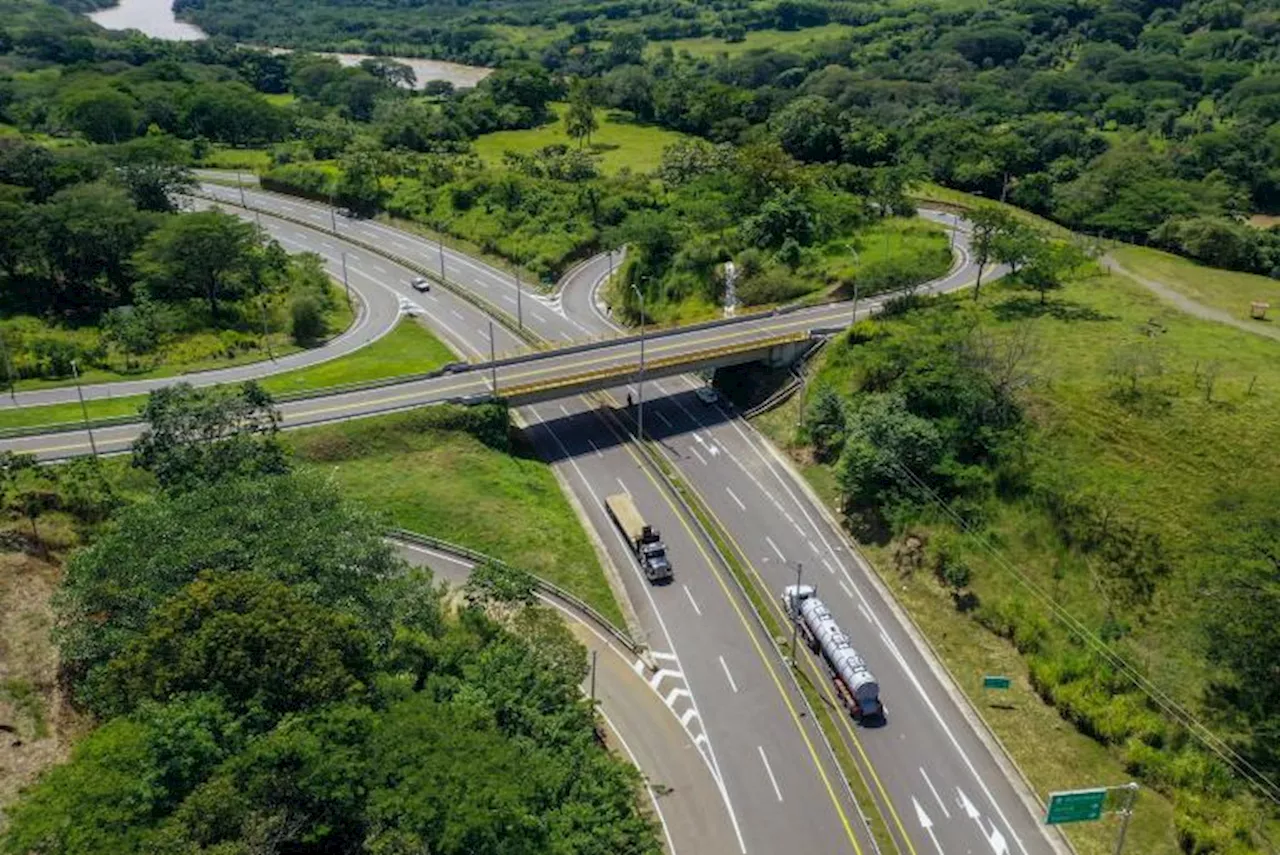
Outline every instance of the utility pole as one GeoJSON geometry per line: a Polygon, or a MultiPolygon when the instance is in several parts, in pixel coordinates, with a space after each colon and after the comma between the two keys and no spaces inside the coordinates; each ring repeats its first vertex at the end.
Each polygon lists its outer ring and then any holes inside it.
{"type": "Polygon", "coordinates": [[[261,309],[264,343],[271,361],[275,361],[273,350],[271,346],[269,335],[265,290],[260,296],[260,305],[261,309]]]}
{"type": "Polygon", "coordinates": [[[591,664],[590,687],[590,699],[592,707],[594,708],[596,695],[596,677],[598,650],[592,650],[591,664]]]}
{"type": "Polygon", "coordinates": [[[796,579],[795,588],[791,599],[792,621],[791,657],[793,667],[798,665],[797,644],[798,627],[800,618],[799,597],[799,589],[802,577],[802,563],[797,561],[796,570],[796,579]]]}
{"type": "Polygon", "coordinates": [[[519,329],[523,330],[522,310],[522,290],[519,270],[517,267],[515,274],[515,282],[517,294],[517,305],[518,325],[519,329]]]}
{"type": "Polygon", "coordinates": [[[494,328],[492,319],[490,319],[488,325],[490,345],[491,379],[492,394],[496,399],[498,390],[496,375],[496,349],[494,335],[494,328]]]}
{"type": "Polygon", "coordinates": [[[352,305],[352,300],[349,282],[346,255],[345,249],[341,253],[341,262],[343,282],[349,310],[352,305]]]}
{"type": "Polygon", "coordinates": [[[91,446],[91,451],[95,461],[98,455],[96,444],[90,424],[85,401],[79,379],[78,368],[75,360],[71,360],[71,366],[76,387],[85,427],[91,446]]]}
{"type": "Polygon", "coordinates": [[[442,283],[447,284],[444,249],[442,239],[442,232],[438,232],[438,249],[440,268],[440,276],[442,283]]]}
{"type": "Polygon", "coordinates": [[[1136,782],[1132,782],[1125,787],[1129,792],[1128,798],[1125,806],[1120,812],[1122,818],[1115,850],[1115,855],[1121,855],[1125,840],[1130,819],[1132,815],[1139,787],[1136,782]]]}
{"type": "MultiPolygon", "coordinates": [[[[855,271],[853,285],[854,292],[851,319],[851,325],[856,323],[857,317],[859,282],[858,274],[855,271]]],[[[851,244],[846,246],[854,256],[855,264],[860,265],[860,257],[856,249],[851,244]]]]}
{"type": "Polygon", "coordinates": [[[644,387],[643,387],[645,371],[645,323],[644,300],[643,294],[633,281],[631,285],[639,300],[640,312],[640,362],[639,379],[637,385],[638,412],[637,423],[637,437],[642,443],[644,438],[643,423],[644,387]]]}
{"type": "Polygon", "coordinates": [[[16,389],[14,377],[8,346],[2,331],[0,331],[0,350],[2,348],[11,399],[16,406],[16,389]]]}

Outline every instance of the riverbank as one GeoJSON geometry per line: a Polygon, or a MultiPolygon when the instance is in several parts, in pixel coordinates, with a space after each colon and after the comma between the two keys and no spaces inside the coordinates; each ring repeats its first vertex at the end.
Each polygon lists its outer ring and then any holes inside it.
{"type": "MultiPolygon", "coordinates": [[[[136,30],[152,38],[176,41],[199,41],[207,38],[207,34],[197,26],[177,19],[172,7],[172,0],[122,0],[117,5],[90,13],[86,16],[103,28],[110,30],[136,30]]],[[[365,59],[375,58],[391,60],[409,66],[415,73],[414,88],[421,89],[428,83],[434,81],[447,81],[457,88],[472,88],[492,72],[491,68],[421,58],[392,56],[376,57],[364,54],[316,52],[320,56],[331,56],[344,66],[355,66],[365,59]]],[[[245,47],[258,47],[277,54],[292,52],[290,48],[252,45],[245,47]]]]}

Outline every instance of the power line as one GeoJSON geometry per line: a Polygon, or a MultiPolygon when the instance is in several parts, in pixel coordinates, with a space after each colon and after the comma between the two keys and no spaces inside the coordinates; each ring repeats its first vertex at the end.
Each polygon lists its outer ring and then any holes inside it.
{"type": "Polygon", "coordinates": [[[1059,621],[1145,693],[1160,709],[1189,731],[1202,745],[1215,754],[1272,802],[1280,804],[1280,787],[1162,690],[1143,675],[1086,626],[1020,570],[960,515],[911,469],[894,456],[889,461],[915,484],[965,532],[990,553],[997,563],[1047,606],[1059,621]]]}

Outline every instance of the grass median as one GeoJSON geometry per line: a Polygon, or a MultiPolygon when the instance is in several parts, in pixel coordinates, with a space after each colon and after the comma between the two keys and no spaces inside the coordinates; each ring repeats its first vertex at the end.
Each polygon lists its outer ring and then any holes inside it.
{"type": "MultiPolygon", "coordinates": [[[[405,319],[390,333],[375,342],[348,355],[315,365],[264,378],[261,384],[274,395],[312,391],[335,386],[428,372],[457,359],[436,336],[413,320],[405,319]]],[[[0,429],[44,426],[80,422],[83,416],[79,402],[26,407],[0,411],[0,429]]],[[[87,416],[92,420],[134,415],[146,404],[146,395],[86,401],[87,416]]]]}

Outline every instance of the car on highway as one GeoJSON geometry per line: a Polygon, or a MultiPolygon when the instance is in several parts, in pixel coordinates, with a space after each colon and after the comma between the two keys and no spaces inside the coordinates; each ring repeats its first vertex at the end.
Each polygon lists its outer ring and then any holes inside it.
{"type": "Polygon", "coordinates": [[[720,399],[718,392],[712,386],[701,386],[696,390],[695,394],[702,403],[709,406],[718,403],[720,399]]]}
{"type": "Polygon", "coordinates": [[[415,290],[422,293],[429,292],[430,290],[430,282],[425,277],[417,276],[410,281],[410,286],[415,290]]]}

